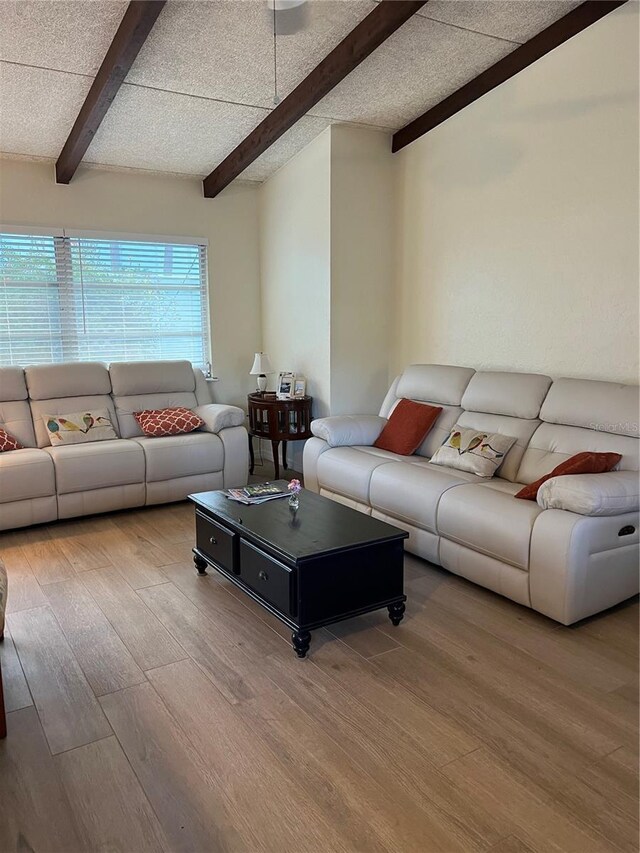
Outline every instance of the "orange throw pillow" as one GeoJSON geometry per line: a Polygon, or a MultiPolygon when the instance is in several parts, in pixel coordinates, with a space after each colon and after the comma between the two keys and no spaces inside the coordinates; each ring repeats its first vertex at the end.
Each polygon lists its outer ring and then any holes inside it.
{"type": "Polygon", "coordinates": [[[419,403],[406,399],[401,399],[391,414],[387,423],[373,446],[401,455],[412,455],[420,445],[434,424],[443,408],[419,403]]]}
{"type": "Polygon", "coordinates": [[[545,482],[555,476],[582,474],[592,474],[609,472],[620,462],[622,455],[618,453],[581,452],[571,457],[560,464],[549,473],[543,476],[534,482],[524,487],[514,497],[536,501],[538,488],[545,482]]]}
{"type": "Polygon", "coordinates": [[[146,410],[133,413],[134,417],[145,435],[151,437],[165,436],[189,433],[203,425],[204,421],[190,410],[184,407],[173,407],[159,410],[146,410]]]}
{"type": "Polygon", "coordinates": [[[23,449],[23,445],[12,435],[2,428],[0,428],[0,452],[7,452],[19,449],[23,449]]]}

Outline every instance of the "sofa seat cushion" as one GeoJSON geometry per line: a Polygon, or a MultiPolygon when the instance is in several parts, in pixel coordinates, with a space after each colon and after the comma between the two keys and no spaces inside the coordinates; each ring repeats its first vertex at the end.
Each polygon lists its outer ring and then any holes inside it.
{"type": "Polygon", "coordinates": [[[392,462],[376,469],[372,475],[370,489],[370,503],[374,509],[432,533],[438,533],[436,524],[438,505],[443,495],[449,490],[477,480],[476,475],[461,471],[451,471],[421,460],[422,464],[396,462],[392,462]]]}
{"type": "Polygon", "coordinates": [[[56,494],[54,467],[50,456],[43,450],[32,448],[26,448],[0,454],[0,503],[34,499],[40,497],[48,497],[56,494]]]}
{"type": "Polygon", "coordinates": [[[145,457],[142,449],[136,442],[122,439],[104,441],[56,447],[48,447],[43,449],[54,461],[58,495],[122,485],[145,483],[145,457]]]}
{"type": "Polygon", "coordinates": [[[146,482],[155,482],[196,475],[214,473],[222,470],[224,466],[224,448],[219,436],[209,433],[194,432],[180,435],[131,439],[143,449],[146,462],[146,482]]]}
{"type": "MultiPolygon", "coordinates": [[[[379,467],[393,462],[402,458],[388,451],[366,447],[345,447],[330,448],[318,457],[317,473],[318,483],[320,488],[343,495],[365,504],[369,504],[369,486],[373,472],[379,467]]],[[[402,465],[407,463],[398,462],[402,465]]]]}
{"type": "Polygon", "coordinates": [[[522,485],[498,479],[483,483],[468,484],[449,491],[442,497],[438,510],[437,524],[440,535],[522,570],[528,572],[530,543],[533,527],[537,517],[544,510],[535,503],[515,499],[514,495],[522,485]]]}
{"type": "Polygon", "coordinates": [[[361,445],[363,446],[354,446],[354,449],[371,456],[376,456],[389,462],[410,462],[416,460],[425,464],[428,461],[415,456],[403,456],[387,450],[373,446],[361,445]]]}

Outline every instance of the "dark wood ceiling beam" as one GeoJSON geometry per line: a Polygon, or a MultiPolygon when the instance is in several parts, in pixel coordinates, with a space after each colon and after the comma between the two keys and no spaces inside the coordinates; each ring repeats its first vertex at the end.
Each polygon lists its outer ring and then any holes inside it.
{"type": "Polygon", "coordinates": [[[203,181],[204,197],[213,198],[218,194],[301,118],[428,1],[426,0],[382,0],[309,74],[203,181]]]}
{"type": "Polygon", "coordinates": [[[628,0],[587,0],[485,71],[438,104],[430,109],[394,134],[392,144],[392,151],[397,152],[460,111],[490,91],[506,81],[560,45],[626,2],[628,0]]]}
{"type": "Polygon", "coordinates": [[[71,180],[125,78],[167,0],[131,0],[70,133],[55,166],[57,183],[68,184],[71,180]]]}

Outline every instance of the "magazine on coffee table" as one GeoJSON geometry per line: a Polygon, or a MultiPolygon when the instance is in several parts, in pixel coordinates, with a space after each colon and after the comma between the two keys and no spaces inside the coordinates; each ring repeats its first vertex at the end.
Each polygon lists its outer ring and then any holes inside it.
{"type": "Polygon", "coordinates": [[[254,485],[245,487],[240,491],[243,491],[247,497],[279,496],[287,493],[287,490],[277,485],[266,482],[268,483],[254,485]]]}
{"type": "Polygon", "coordinates": [[[228,499],[248,505],[253,505],[288,496],[287,490],[273,484],[266,483],[254,486],[250,486],[240,489],[228,489],[225,493],[228,499]]]}

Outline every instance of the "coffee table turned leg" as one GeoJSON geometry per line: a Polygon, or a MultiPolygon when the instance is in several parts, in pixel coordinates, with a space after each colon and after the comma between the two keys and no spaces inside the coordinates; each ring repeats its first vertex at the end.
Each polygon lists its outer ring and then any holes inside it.
{"type": "Polygon", "coordinates": [[[249,474],[252,475],[254,472],[255,464],[255,460],[253,444],[253,437],[250,433],[248,436],[248,444],[250,460],[249,474]]]}
{"type": "Polygon", "coordinates": [[[309,650],[311,635],[309,631],[296,631],[292,633],[292,642],[294,650],[299,658],[304,658],[309,650]]]}
{"type": "Polygon", "coordinates": [[[207,562],[195,553],[193,559],[196,570],[199,576],[206,576],[207,562]]]}
{"type": "Polygon", "coordinates": [[[394,626],[398,626],[402,620],[406,607],[405,602],[398,602],[388,606],[389,617],[391,621],[394,626]]]}

